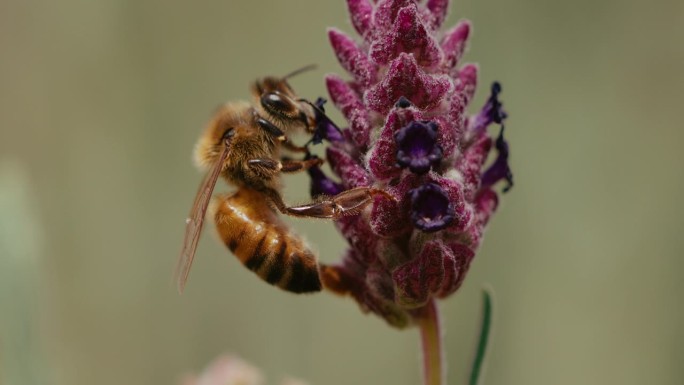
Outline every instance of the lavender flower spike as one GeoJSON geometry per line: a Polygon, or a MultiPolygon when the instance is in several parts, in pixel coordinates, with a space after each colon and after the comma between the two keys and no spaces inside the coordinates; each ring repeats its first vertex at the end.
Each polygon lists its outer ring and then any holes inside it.
{"type": "Polygon", "coordinates": [[[472,117],[467,112],[477,85],[478,66],[461,62],[472,26],[465,20],[442,34],[440,27],[446,16],[449,0],[347,0],[353,26],[362,37],[356,39],[333,28],[328,32],[333,51],[348,75],[347,79],[329,74],[325,80],[331,100],[349,122],[340,136],[329,124],[327,161],[341,182],[334,182],[318,169],[311,169],[312,195],[334,195],[342,191],[363,186],[385,191],[393,199],[380,195],[358,215],[346,216],[336,221],[337,228],[351,245],[341,262],[322,266],[322,281],[328,290],[353,297],[364,311],[376,314],[395,327],[425,326],[425,320],[435,315],[434,301],[452,295],[461,285],[482,239],[485,227],[497,207],[499,198],[494,186],[501,180],[513,183],[509,160],[509,147],[502,134],[495,140],[486,130],[492,124],[502,125],[506,115],[502,107],[500,83],[494,83],[485,106],[472,117]],[[493,146],[499,154],[490,166],[487,159],[493,146]]]}

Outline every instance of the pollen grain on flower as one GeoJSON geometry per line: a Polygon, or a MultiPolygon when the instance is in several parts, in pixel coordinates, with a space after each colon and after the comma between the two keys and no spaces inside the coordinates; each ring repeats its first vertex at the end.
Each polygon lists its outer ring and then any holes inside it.
{"type": "Polygon", "coordinates": [[[375,313],[393,326],[402,327],[414,324],[416,310],[432,299],[445,297],[458,290],[481,241],[485,227],[498,205],[497,183],[506,181],[506,191],[512,184],[508,145],[503,136],[503,123],[507,116],[500,99],[502,88],[498,82],[493,84],[487,102],[472,115],[468,115],[477,85],[478,65],[462,62],[472,27],[466,19],[442,33],[440,28],[446,17],[448,0],[417,1],[413,0],[346,0],[352,23],[360,36],[358,40],[336,29],[329,29],[328,34],[333,50],[342,67],[349,73],[350,81],[336,75],[327,75],[326,84],[331,100],[347,121],[346,127],[328,139],[327,159],[340,182],[327,177],[318,167],[310,170],[312,195],[334,195],[344,190],[364,186],[385,191],[387,196],[375,195],[373,204],[359,215],[339,219],[335,224],[350,246],[341,263],[322,266],[323,281],[328,290],[352,296],[364,311],[375,313]],[[492,125],[501,125],[497,138],[492,137],[486,128],[492,125]],[[495,159],[488,165],[488,159],[493,146],[496,151],[495,159]]]}

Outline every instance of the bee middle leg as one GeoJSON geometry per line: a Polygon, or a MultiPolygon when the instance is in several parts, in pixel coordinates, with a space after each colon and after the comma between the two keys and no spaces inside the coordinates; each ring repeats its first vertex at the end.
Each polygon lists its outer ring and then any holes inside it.
{"type": "Polygon", "coordinates": [[[306,170],[315,166],[319,166],[324,163],[323,159],[317,158],[312,158],[305,160],[299,160],[283,159],[282,161],[266,158],[262,158],[258,159],[252,159],[248,161],[248,165],[264,168],[273,172],[281,172],[288,173],[306,170]]]}
{"type": "Polygon", "coordinates": [[[282,142],[282,146],[288,150],[294,152],[304,153],[309,154],[310,152],[308,146],[299,146],[293,143],[287,138],[282,142]]]}

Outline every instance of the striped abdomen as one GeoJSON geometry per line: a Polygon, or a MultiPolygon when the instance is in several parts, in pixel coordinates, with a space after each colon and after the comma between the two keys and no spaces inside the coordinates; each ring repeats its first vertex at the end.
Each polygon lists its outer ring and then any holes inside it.
{"type": "Polygon", "coordinates": [[[264,280],[285,290],[297,293],[321,291],[321,286],[317,262],[315,257],[302,241],[288,231],[286,225],[282,223],[263,195],[251,189],[241,188],[235,194],[219,196],[214,203],[214,217],[219,235],[223,241],[238,259],[249,269],[253,271],[264,280]]]}

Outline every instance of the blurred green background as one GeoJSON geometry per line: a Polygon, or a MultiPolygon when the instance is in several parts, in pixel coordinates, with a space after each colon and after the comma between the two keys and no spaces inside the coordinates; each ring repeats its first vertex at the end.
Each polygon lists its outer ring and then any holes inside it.
{"type": "MultiPolygon", "coordinates": [[[[264,369],[271,380],[290,374],[316,384],[419,384],[418,332],[392,330],[379,319],[361,314],[354,302],[327,294],[303,297],[286,294],[260,282],[210,235],[203,237],[186,293],[179,297],[171,281],[187,213],[201,177],[190,161],[193,145],[215,106],[223,101],[248,98],[248,82],[267,74],[282,75],[305,64],[318,63],[320,69],[291,81],[300,94],[311,98],[326,94],[321,77],[328,72],[343,73],[327,44],[325,28],[333,25],[350,32],[344,1],[163,1],[5,0],[0,3],[0,313],[0,380],[4,384],[107,385],[175,384],[183,373],[197,371],[222,352],[234,352],[264,369]]],[[[486,384],[684,384],[684,236],[684,176],[682,106],[684,94],[684,2],[675,0],[453,1],[446,27],[465,17],[474,21],[474,34],[466,60],[481,64],[481,81],[476,105],[481,105],[491,80],[503,82],[516,187],[505,196],[462,291],[443,303],[450,384],[463,384],[477,333],[482,285],[488,283],[496,290],[496,322],[486,384]]],[[[328,263],[340,257],[344,244],[330,223],[300,220],[293,223],[328,263]]],[[[289,202],[306,202],[306,177],[287,177],[289,202]]]]}

